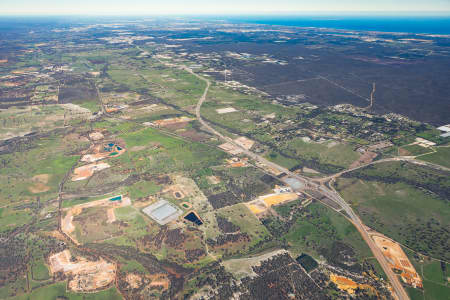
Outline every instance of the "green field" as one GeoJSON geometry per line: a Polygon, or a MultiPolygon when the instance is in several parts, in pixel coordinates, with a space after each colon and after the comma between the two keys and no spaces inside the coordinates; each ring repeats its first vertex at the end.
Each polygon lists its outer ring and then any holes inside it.
{"type": "Polygon", "coordinates": [[[306,208],[295,211],[296,201],[276,207],[276,211],[284,218],[289,216],[288,212],[294,210],[295,212],[292,216],[292,220],[289,227],[284,226],[285,222],[275,217],[265,218],[263,222],[269,230],[289,251],[294,258],[302,254],[307,254],[319,261],[325,258],[328,263],[359,272],[364,264],[372,265],[378,277],[385,277],[383,272],[376,262],[371,260],[372,254],[370,250],[354,226],[341,215],[319,203],[311,203],[306,208]]]}
{"type": "Polygon", "coordinates": [[[160,191],[161,190],[161,186],[160,186],[155,183],[151,181],[139,181],[130,186],[126,186],[126,190],[131,198],[131,199],[135,199],[149,196],[154,194],[160,191]]]}
{"type": "Polygon", "coordinates": [[[121,235],[108,240],[106,241],[109,243],[119,245],[123,245],[132,247],[136,247],[136,240],[147,234],[151,233],[155,233],[156,227],[152,225],[150,221],[144,216],[135,208],[131,206],[123,207],[114,209],[117,220],[127,223],[127,226],[120,229],[123,231],[121,235]]]}
{"type": "MultiPolygon", "coordinates": [[[[423,268],[423,277],[428,280],[436,282],[437,283],[444,284],[448,283],[446,274],[444,274],[441,268],[441,263],[437,261],[433,261],[432,263],[426,264],[423,268]]],[[[447,266],[450,267],[450,265],[447,266]]]]}
{"type": "Polygon", "coordinates": [[[410,153],[406,155],[416,156],[419,155],[423,155],[423,154],[432,152],[432,149],[426,148],[419,145],[413,144],[415,145],[408,145],[401,147],[403,149],[409,152],[410,153]]]}
{"type": "Polygon", "coordinates": [[[414,266],[420,277],[422,278],[424,287],[423,290],[409,288],[408,291],[412,298],[415,299],[435,300],[448,299],[444,296],[450,295],[450,286],[447,278],[450,271],[450,264],[444,264],[445,273],[441,266],[441,262],[418,255],[405,248],[405,252],[414,266]]]}
{"type": "MultiPolygon", "coordinates": [[[[5,204],[15,202],[19,202],[34,199],[39,196],[42,201],[54,197],[58,189],[59,183],[67,172],[72,166],[78,160],[79,156],[73,155],[66,155],[65,152],[68,147],[62,140],[60,136],[52,136],[46,139],[40,139],[39,143],[35,142],[32,148],[26,151],[0,155],[0,159],[7,163],[0,168],[0,203],[5,204]],[[46,178],[42,180],[33,176],[45,174],[46,178]],[[35,159],[39,156],[39,160],[35,159]]],[[[71,147],[78,148],[75,142],[71,147]]]]}
{"type": "Polygon", "coordinates": [[[8,299],[15,300],[46,300],[57,299],[82,300],[117,300],[122,299],[121,295],[118,292],[115,288],[111,288],[107,290],[95,293],[76,293],[70,292],[66,290],[66,282],[60,282],[43,287],[35,290],[29,294],[19,296],[10,298],[8,299]]]}
{"type": "Polygon", "coordinates": [[[300,161],[299,160],[287,157],[275,151],[272,151],[267,155],[264,157],[269,160],[286,168],[290,169],[298,165],[300,161]]]}
{"type": "Polygon", "coordinates": [[[33,217],[33,215],[30,209],[15,209],[11,207],[7,207],[0,209],[0,232],[7,231],[14,228],[24,225],[31,221],[33,217]]]}
{"type": "Polygon", "coordinates": [[[49,105],[38,106],[28,109],[9,108],[9,109],[0,111],[0,138],[4,138],[9,137],[9,134],[19,135],[19,136],[29,132],[46,130],[46,131],[63,126],[64,109],[62,107],[52,104],[47,104],[49,105]]]}
{"type": "Polygon", "coordinates": [[[64,208],[66,208],[81,204],[94,201],[103,199],[113,195],[114,194],[109,194],[111,195],[104,195],[89,197],[82,197],[70,199],[67,199],[63,201],[62,206],[64,208]]]}
{"type": "Polygon", "coordinates": [[[108,74],[115,83],[120,85],[125,86],[133,91],[141,92],[143,91],[155,93],[161,93],[160,97],[169,103],[179,107],[183,107],[195,104],[202,94],[205,87],[205,83],[194,76],[185,71],[168,68],[154,61],[150,61],[153,64],[138,68],[129,68],[124,65],[115,65],[108,70],[108,74]]]}
{"type": "Polygon", "coordinates": [[[150,146],[142,150],[133,152],[127,151],[121,156],[117,158],[125,167],[133,166],[140,172],[148,172],[150,171],[161,174],[165,174],[176,171],[184,171],[191,172],[196,169],[199,169],[218,164],[226,157],[226,154],[214,148],[199,143],[189,142],[176,138],[167,136],[160,133],[156,129],[148,128],[123,134],[119,136],[125,140],[126,145],[130,148],[134,146],[150,146]]]}
{"type": "Polygon", "coordinates": [[[411,299],[412,300],[424,300],[424,294],[422,290],[416,289],[411,287],[407,287],[406,290],[408,294],[411,299]]]}
{"type": "Polygon", "coordinates": [[[339,178],[336,186],[345,199],[349,202],[361,217],[364,223],[368,226],[421,253],[440,258],[449,259],[449,254],[445,247],[446,242],[450,237],[448,232],[445,228],[450,221],[450,205],[439,194],[445,195],[445,191],[449,179],[437,173],[433,176],[424,169],[416,169],[407,165],[392,166],[392,164],[381,164],[373,168],[368,168],[356,173],[352,173],[348,176],[357,176],[365,179],[349,178],[339,178]],[[408,183],[394,179],[402,175],[408,183]],[[434,193],[427,192],[425,188],[432,189],[434,193]],[[386,182],[379,182],[385,178],[386,182]]]}
{"type": "Polygon", "coordinates": [[[353,162],[359,158],[360,154],[352,149],[354,148],[347,144],[340,143],[334,146],[331,142],[323,143],[305,142],[300,139],[293,139],[286,144],[283,149],[285,152],[294,156],[303,158],[307,160],[315,160],[321,163],[344,167],[348,167],[353,162]]]}
{"type": "Polygon", "coordinates": [[[308,206],[305,214],[306,218],[298,218],[294,225],[283,238],[292,246],[292,252],[300,254],[303,249],[311,250],[312,255],[318,258],[318,254],[319,248],[332,248],[333,241],[341,241],[352,246],[355,251],[358,258],[362,260],[366,257],[371,256],[371,252],[362,239],[355,227],[342,216],[318,203],[313,203],[308,206]]]}
{"type": "Polygon", "coordinates": [[[450,288],[447,286],[433,282],[433,281],[424,280],[423,282],[424,288],[424,292],[425,300],[436,300],[449,299],[450,292],[450,288]]]}
{"type": "Polygon", "coordinates": [[[50,134],[46,137],[36,140],[31,141],[21,149],[11,153],[0,155],[0,160],[4,163],[0,169],[0,205],[4,207],[0,214],[0,231],[6,231],[25,224],[29,222],[33,216],[33,211],[32,207],[37,204],[38,199],[42,203],[57,197],[59,185],[65,175],[77,161],[80,156],[71,153],[77,152],[86,147],[86,143],[77,139],[71,140],[60,134],[50,134]]]}
{"type": "Polygon", "coordinates": [[[445,167],[450,168],[450,147],[436,147],[436,152],[434,153],[428,154],[420,157],[421,160],[433,163],[444,166],[445,167]]]}
{"type": "Polygon", "coordinates": [[[133,272],[144,273],[148,273],[148,270],[138,262],[135,260],[123,260],[125,261],[121,262],[120,269],[122,272],[133,272]]]}
{"type": "MultiPolygon", "coordinates": [[[[228,206],[217,210],[217,214],[227,219],[232,223],[240,228],[240,232],[247,234],[250,238],[250,242],[243,244],[238,244],[237,247],[232,246],[227,248],[226,250],[237,255],[242,255],[251,251],[255,250],[254,247],[259,244],[271,239],[271,236],[269,232],[262,224],[244,204],[235,204],[237,205],[228,206]]],[[[259,251],[262,250],[260,246],[259,251]]],[[[221,252],[224,250],[222,248],[221,252]]]]}
{"type": "Polygon", "coordinates": [[[34,280],[38,280],[38,281],[42,280],[46,280],[50,278],[49,270],[45,264],[43,259],[41,259],[39,260],[34,262],[31,268],[32,270],[32,276],[34,280]]]}

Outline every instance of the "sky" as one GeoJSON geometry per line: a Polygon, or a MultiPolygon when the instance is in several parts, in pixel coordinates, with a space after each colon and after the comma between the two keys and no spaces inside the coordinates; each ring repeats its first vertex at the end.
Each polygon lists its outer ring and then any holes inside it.
{"type": "Polygon", "coordinates": [[[136,14],[143,15],[166,14],[265,14],[289,13],[293,14],[311,12],[319,13],[363,12],[367,13],[376,12],[384,12],[388,13],[401,12],[416,14],[435,12],[446,15],[450,15],[450,0],[219,0],[99,0],[0,0],[0,14],[6,15],[13,14],[51,15],[66,14],[113,15],[127,15],[136,14]]]}

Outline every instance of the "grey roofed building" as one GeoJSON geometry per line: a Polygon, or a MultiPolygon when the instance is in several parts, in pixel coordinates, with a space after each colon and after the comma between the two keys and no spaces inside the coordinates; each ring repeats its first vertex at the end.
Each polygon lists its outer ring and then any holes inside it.
{"type": "Polygon", "coordinates": [[[172,221],[177,219],[178,217],[182,215],[182,211],[174,205],[165,200],[161,200],[142,209],[144,213],[161,225],[164,225],[172,221]]]}

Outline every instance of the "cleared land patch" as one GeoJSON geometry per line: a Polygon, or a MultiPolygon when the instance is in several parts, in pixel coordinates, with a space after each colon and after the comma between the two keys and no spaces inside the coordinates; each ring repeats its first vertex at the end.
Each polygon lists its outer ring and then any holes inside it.
{"type": "Polygon", "coordinates": [[[53,275],[58,272],[62,272],[71,277],[70,278],[68,284],[68,289],[78,292],[82,292],[95,291],[109,286],[115,278],[116,268],[114,264],[108,262],[101,258],[96,261],[90,261],[82,257],[77,257],[75,262],[71,259],[72,257],[69,250],[64,250],[64,251],[51,255],[49,259],[50,270],[53,275]]]}
{"type": "Polygon", "coordinates": [[[381,235],[375,234],[371,234],[371,236],[377,246],[381,251],[386,258],[389,264],[393,269],[401,272],[400,276],[403,281],[408,284],[416,288],[416,287],[423,288],[422,280],[411,263],[406,255],[398,244],[387,238],[381,235]]]}
{"type": "Polygon", "coordinates": [[[224,114],[238,111],[235,108],[231,107],[225,107],[227,108],[222,108],[216,109],[217,113],[220,114],[224,114]]]}
{"type": "Polygon", "coordinates": [[[275,193],[261,196],[257,199],[250,202],[246,203],[247,207],[256,215],[266,212],[270,207],[298,199],[298,194],[291,192],[285,192],[283,193],[275,193]]]}
{"type": "Polygon", "coordinates": [[[436,147],[436,152],[434,153],[424,155],[419,157],[419,159],[425,161],[441,165],[445,167],[450,168],[450,147],[436,147]]]}
{"type": "Polygon", "coordinates": [[[72,181],[77,181],[86,179],[90,177],[94,174],[94,172],[102,170],[110,167],[110,165],[106,163],[94,163],[79,167],[75,169],[74,170],[74,174],[72,177],[72,181]]]}
{"type": "MultiPolygon", "coordinates": [[[[103,199],[89,202],[73,206],[69,208],[64,209],[64,214],[61,221],[61,227],[62,231],[68,235],[76,243],[80,242],[80,237],[81,233],[76,231],[76,226],[74,223],[74,218],[81,215],[84,209],[91,209],[94,213],[95,216],[99,207],[98,213],[102,214],[105,218],[105,222],[112,223],[115,216],[109,212],[108,212],[110,208],[115,207],[122,207],[129,206],[131,203],[130,199],[119,195],[120,196],[110,197],[103,199]],[[94,207],[97,210],[93,210],[94,207]],[[75,230],[75,235],[73,234],[75,230]]],[[[83,220],[76,222],[81,226],[85,225],[83,220]]],[[[84,235],[83,239],[88,238],[95,238],[95,234],[88,237],[84,235]]],[[[99,227],[97,227],[97,230],[92,229],[94,233],[99,234],[99,227]]],[[[97,216],[96,218],[97,222],[103,220],[97,216]]]]}

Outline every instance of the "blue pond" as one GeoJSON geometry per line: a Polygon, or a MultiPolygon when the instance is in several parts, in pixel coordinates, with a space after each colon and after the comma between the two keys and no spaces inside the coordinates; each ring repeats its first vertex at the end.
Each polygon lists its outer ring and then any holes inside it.
{"type": "Polygon", "coordinates": [[[194,212],[191,212],[187,214],[184,218],[185,219],[192,222],[197,225],[202,225],[203,223],[199,218],[194,212]]]}

